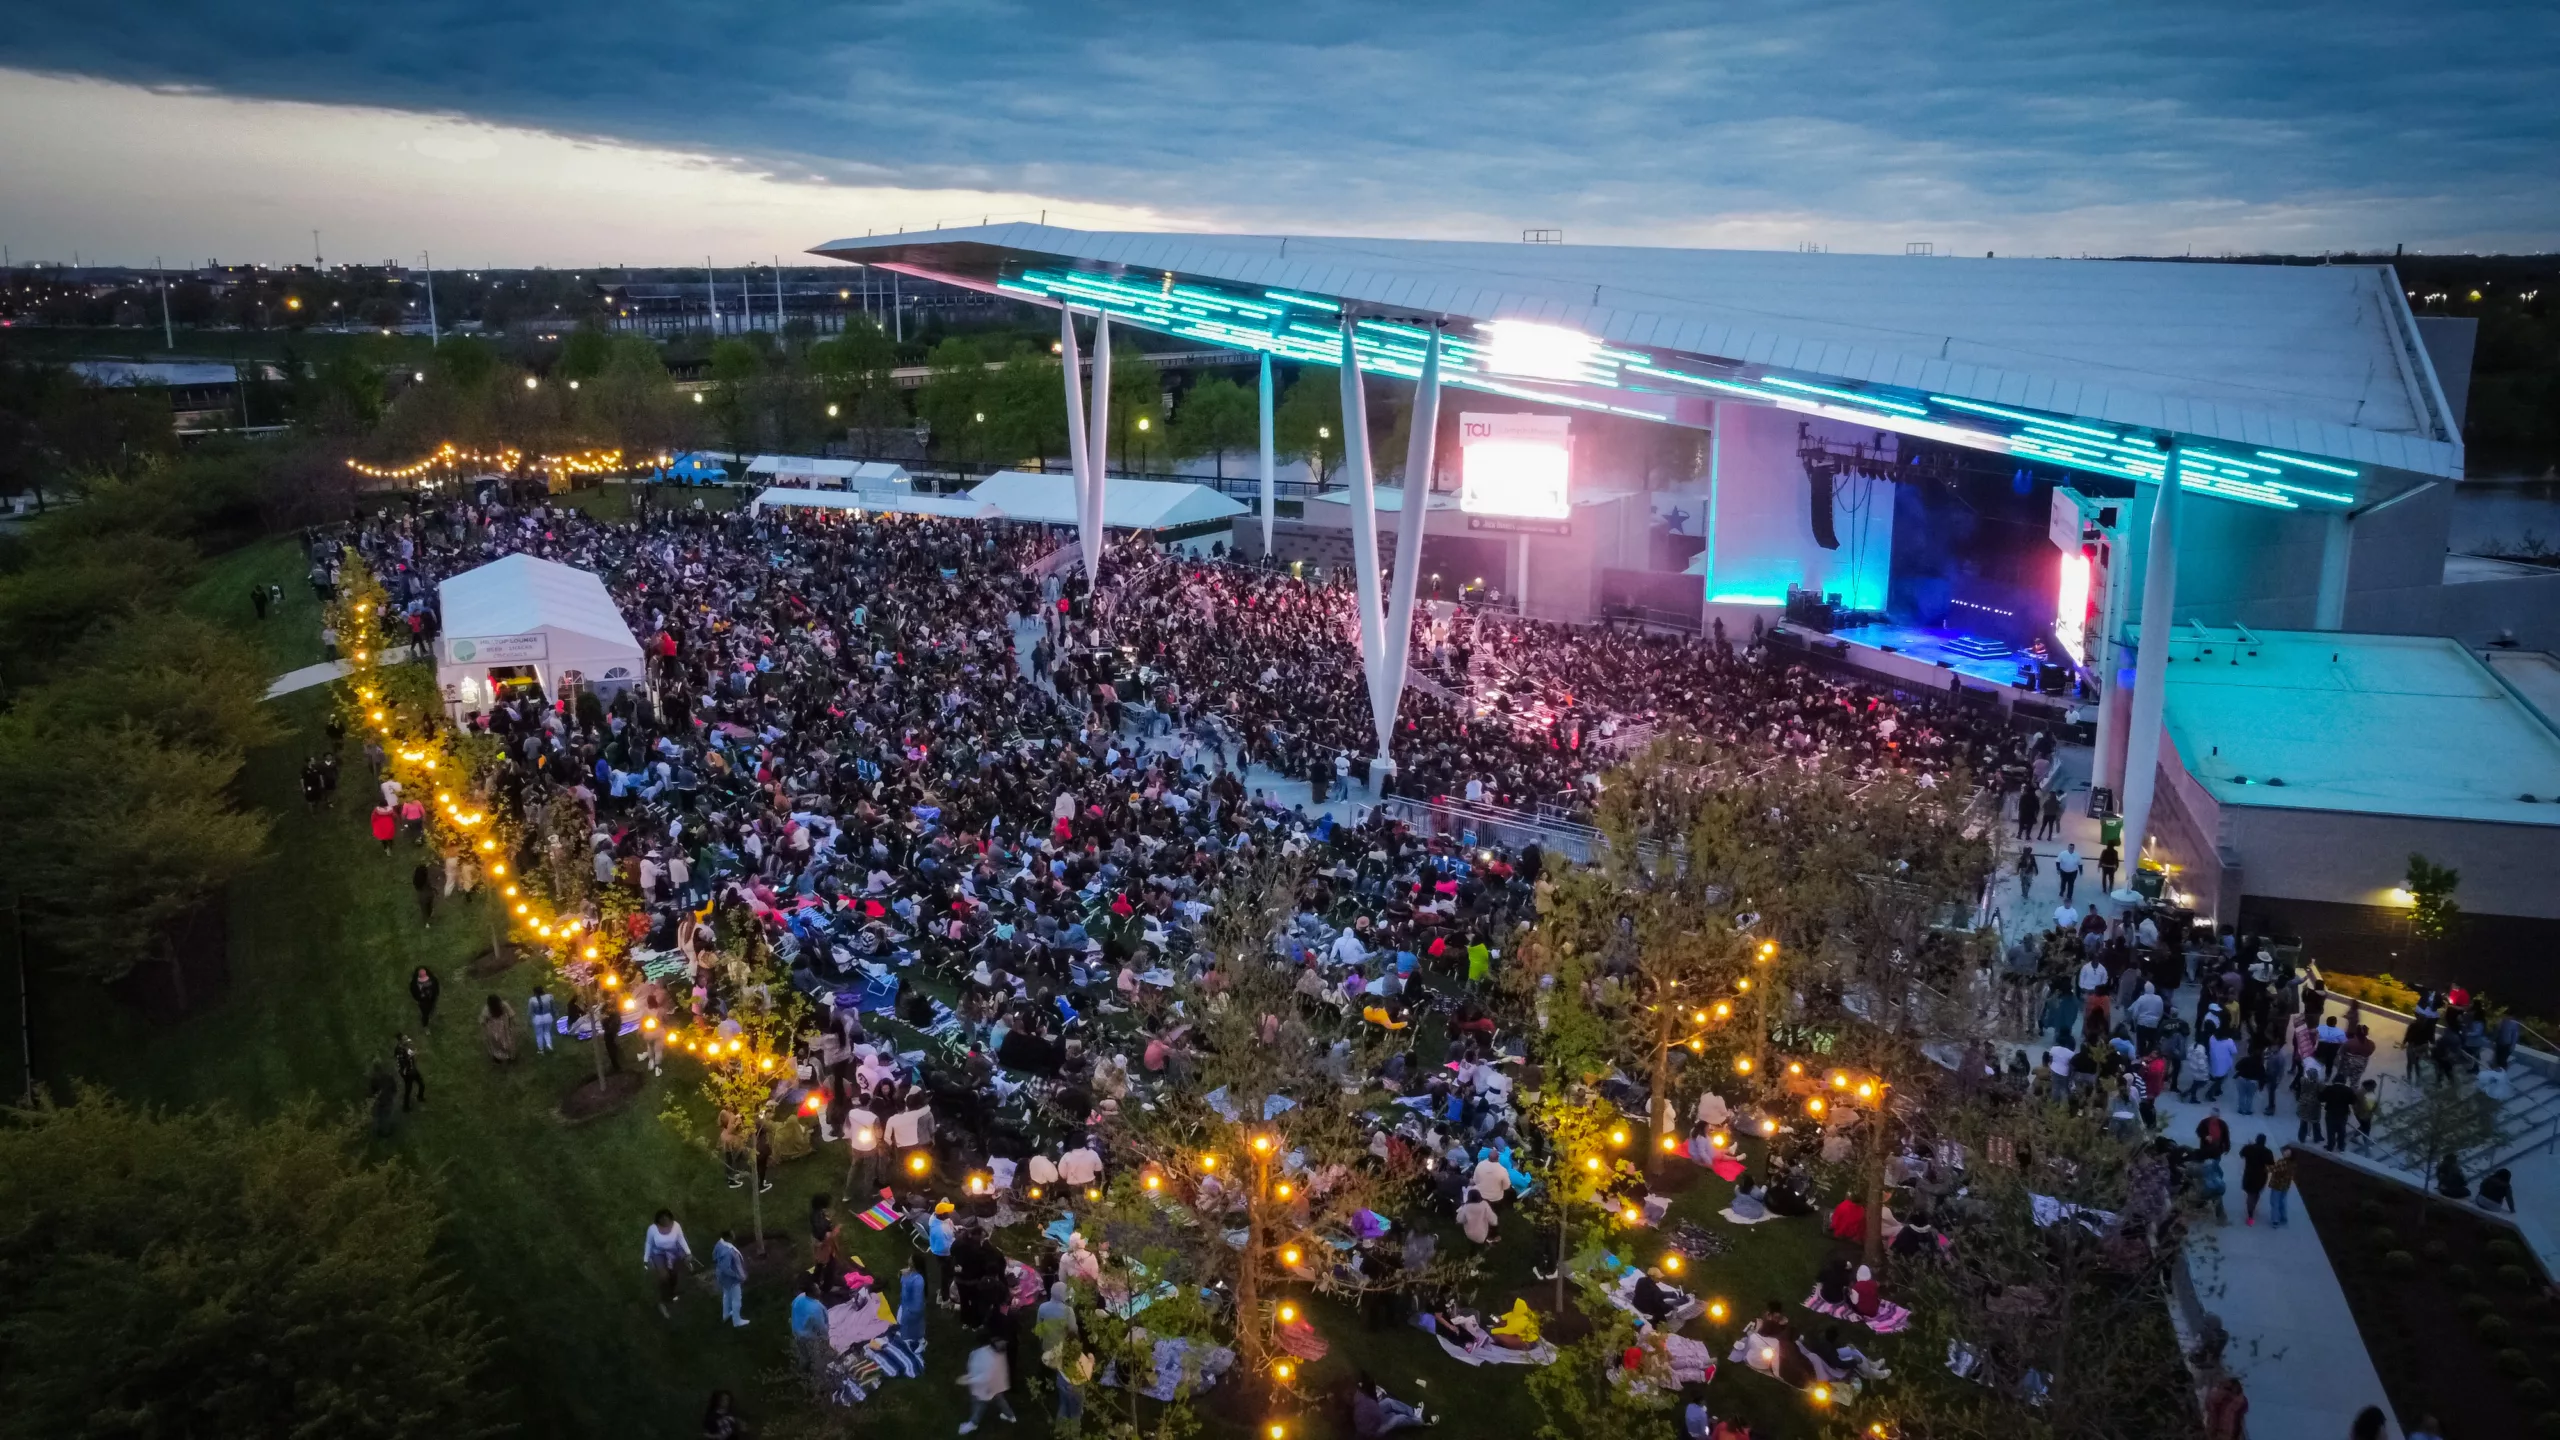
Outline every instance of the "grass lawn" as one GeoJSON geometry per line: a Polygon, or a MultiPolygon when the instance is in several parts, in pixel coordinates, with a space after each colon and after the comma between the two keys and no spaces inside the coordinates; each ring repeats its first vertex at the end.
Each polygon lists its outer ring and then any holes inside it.
{"type": "MultiPolygon", "coordinates": [[[[528,1435],[690,1436],[711,1388],[736,1389],[750,1418],[778,1407],[766,1384],[786,1354],[786,1297],[776,1281],[749,1285],[747,1330],[723,1327],[708,1290],[687,1294],[671,1323],[657,1316],[640,1262],[641,1230],[658,1207],[674,1210],[703,1260],[720,1228],[748,1229],[749,1196],[727,1188],[715,1159],[683,1142],[659,1117],[671,1097],[705,1115],[679,1063],[625,1111],[574,1128],[555,1116],[557,1102],[593,1065],[584,1048],[493,1066],[480,1047],[474,1012],[490,992],[522,1007],[537,974],[522,966],[482,983],[464,970],[489,944],[488,914],[476,904],[440,905],[432,928],[421,923],[407,882],[417,851],[385,858],[364,831],[363,762],[352,755],[336,810],[313,814],[300,804],[296,775],[303,756],[318,745],[329,692],[317,689],[274,702],[294,733],[251,759],[242,783],[249,799],[276,816],[271,860],[231,896],[232,983],[225,997],[187,1021],[154,1027],[77,982],[41,977],[34,986],[37,1069],[50,1084],[96,1083],[138,1100],[172,1106],[221,1101],[254,1113],[308,1100],[358,1116],[368,1067],[419,1019],[405,992],[410,968],[425,963],[444,980],[442,1007],[420,1050],[430,1101],[380,1146],[413,1162],[441,1190],[450,1215],[447,1251],[498,1336],[496,1373],[528,1435]]],[[[1366,1333],[1352,1314],[1320,1302],[1313,1309],[1335,1348],[1306,1378],[1317,1390],[1357,1368],[1448,1415],[1444,1433],[1517,1437],[1537,1422],[1516,1367],[1461,1367],[1418,1330],[1366,1333]]],[[[1729,1233],[1732,1251],[1692,1271],[1694,1289],[1729,1301],[1735,1321],[1691,1329],[1723,1350],[1737,1324],[1770,1299],[1799,1300],[1829,1245],[1811,1220],[1735,1229],[1712,1217],[1731,1189],[1701,1174],[1672,1211],[1729,1233]]],[[[317,660],[316,609],[290,538],[257,544],[211,563],[190,605],[258,637],[279,670],[317,660]],[[258,623],[244,597],[253,579],[284,586],[284,608],[258,623]]],[[[966,1408],[954,1381],[965,1347],[955,1323],[936,1315],[929,1373],[880,1397],[873,1420],[921,1435],[954,1428],[966,1408]]],[[[1791,1435],[1812,1431],[1806,1401],[1740,1366],[1726,1365],[1708,1394],[1713,1407],[1791,1435]]],[[[765,1204],[767,1229],[795,1261],[805,1252],[799,1219],[812,1191],[841,1185],[843,1170],[829,1150],[783,1167],[765,1204]]],[[[1491,1255],[1483,1301],[1495,1309],[1529,1281],[1526,1220],[1508,1217],[1491,1255]]],[[[899,1264],[905,1241],[850,1227],[858,1250],[879,1267],[899,1264]]],[[[1041,1427],[1018,1379],[1016,1402],[1034,1432],[1041,1427]]],[[[1310,1414],[1297,1433],[1320,1440],[1328,1427],[1310,1414]]]]}

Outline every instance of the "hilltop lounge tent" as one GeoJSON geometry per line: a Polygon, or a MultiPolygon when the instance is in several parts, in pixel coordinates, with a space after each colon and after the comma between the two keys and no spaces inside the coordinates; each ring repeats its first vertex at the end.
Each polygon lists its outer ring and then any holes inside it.
{"type": "Polygon", "coordinates": [[[749,481],[771,486],[864,490],[904,490],[913,483],[905,468],[888,462],[761,454],[748,464],[746,474],[749,481]]]}
{"type": "Polygon", "coordinates": [[[455,576],[438,587],[443,629],[437,644],[438,683],[450,711],[457,715],[486,710],[501,698],[531,696],[553,702],[582,689],[607,702],[644,679],[643,649],[595,573],[518,553],[455,576]]]}
{"type": "MultiPolygon", "coordinates": [[[[1165,540],[1226,531],[1235,516],[1249,513],[1244,505],[1211,487],[1191,483],[1105,478],[1103,522],[1107,528],[1155,531],[1165,540]]],[[[970,490],[971,498],[992,504],[1004,518],[1031,523],[1072,526],[1077,523],[1073,476],[1001,470],[970,490]]]]}
{"type": "Polygon", "coordinates": [[[1001,518],[995,506],[968,496],[774,488],[761,492],[750,507],[758,515],[769,509],[817,509],[852,512],[858,516],[870,514],[903,514],[969,519],[1001,518]]]}

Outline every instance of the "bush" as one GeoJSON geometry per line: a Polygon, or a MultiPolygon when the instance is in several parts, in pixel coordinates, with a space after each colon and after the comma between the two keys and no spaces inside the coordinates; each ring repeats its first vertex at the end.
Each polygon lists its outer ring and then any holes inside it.
{"type": "Polygon", "coordinates": [[[2560,1440],[2560,1411],[2546,1411],[2537,1417],[2534,1423],[2534,1432],[2545,1440],[2560,1440]]]}
{"type": "Polygon", "coordinates": [[[2421,1248],[2421,1253],[2429,1262],[2440,1264],[2448,1260],[2450,1253],[2449,1246],[2442,1239],[2428,1240],[2421,1248]]]}
{"type": "Polygon", "coordinates": [[[2516,1264],[2503,1264],[2497,1267],[2496,1276],[2500,1282],[2512,1289],[2525,1290],[2533,1285],[2533,1276],[2524,1266],[2516,1264]]]}
{"type": "Polygon", "coordinates": [[[2536,1367],[2530,1356],[2520,1349],[2508,1348],[2497,1352],[2496,1362],[2501,1369],[2511,1376],[2520,1378],[2530,1375],[2536,1367]]]}
{"type": "Polygon", "coordinates": [[[2399,1241],[2395,1230],[2386,1225],[2375,1227],[2367,1233],[2366,1240],[2369,1246],[2378,1251],[2386,1251],[2398,1247],[2399,1241]]]}
{"type": "Polygon", "coordinates": [[[2516,1387],[2516,1395],[2520,1402],[2529,1405],[2539,1405],[2548,1401],[2551,1392],[2548,1383],[2539,1378],[2529,1377],[2520,1381],[2516,1387]]]}
{"type": "Polygon", "coordinates": [[[2475,1291],[2465,1293],[2459,1296],[2456,1301],[2457,1308],[2467,1317],[2477,1317],[2488,1314],[2496,1308],[2494,1302],[2484,1294],[2475,1291]]]}
{"type": "Polygon", "coordinates": [[[2474,1287],[2476,1277],[2470,1267],[2458,1263],[2445,1267],[2443,1277],[2447,1285],[2458,1290],[2466,1290],[2474,1287]]]}
{"type": "Polygon", "coordinates": [[[2357,1215],[2367,1223],[2378,1225],[2387,1221],[2388,1213],[2384,1204],[2378,1199],[2368,1197],[2357,1204],[2357,1215]]]}
{"type": "Polygon", "coordinates": [[[2490,1258],[2502,1264],[2521,1264],[2525,1257],[2522,1247],[2512,1240],[2502,1238],[2489,1241],[2484,1248],[2490,1258]]]}
{"type": "Polygon", "coordinates": [[[2495,1313],[2480,1315],[2474,1327],[2483,1342],[2492,1346],[2503,1347],[2513,1338],[2514,1326],[2506,1317],[2495,1313]]]}
{"type": "Polygon", "coordinates": [[[2408,1275],[2414,1271],[2416,1263],[2415,1258],[2409,1251],[2396,1249],[2385,1252],[2381,1258],[2385,1269],[2396,1275],[2408,1275]]]}

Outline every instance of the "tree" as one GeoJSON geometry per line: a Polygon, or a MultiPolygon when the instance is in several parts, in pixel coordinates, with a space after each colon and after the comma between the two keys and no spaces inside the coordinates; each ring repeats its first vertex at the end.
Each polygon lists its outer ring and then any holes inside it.
{"type": "Polygon", "coordinates": [[[298,1437],[478,1436],[498,1433],[499,1403],[484,1378],[489,1335],[436,1257],[441,1218],[429,1184],[396,1163],[366,1161],[354,1131],[308,1105],[254,1123],[220,1110],[159,1114],[87,1092],[71,1103],[16,1112],[0,1129],[0,1401],[13,1434],[298,1437]]]}
{"type": "Polygon", "coordinates": [[[1215,458],[1217,477],[1223,479],[1226,452],[1257,444],[1259,436],[1258,398],[1255,393],[1225,377],[1213,377],[1194,385],[1175,414],[1174,433],[1177,447],[1186,457],[1210,452],[1215,458]]]}
{"type": "Polygon", "coordinates": [[[758,419],[755,390],[765,371],[765,361],[756,347],[742,340],[724,339],[713,345],[709,369],[714,387],[710,404],[711,418],[724,446],[733,454],[744,454],[753,448],[757,437],[758,419]]]}
{"type": "Polygon", "coordinates": [[[2411,852],[2403,885],[2411,894],[2410,932],[2430,957],[2437,946],[2450,937],[2461,911],[2451,895],[2461,881],[2458,870],[2434,863],[2418,852],[2411,852]]]}
{"type": "Polygon", "coordinates": [[[985,436],[984,451],[978,458],[992,460],[1033,456],[1044,468],[1049,457],[1065,454],[1068,442],[1062,365],[1057,358],[1042,352],[1021,351],[1006,360],[989,376],[982,400],[985,423],[977,428],[985,436]]]}
{"type": "Polygon", "coordinates": [[[1275,446],[1284,458],[1305,462],[1319,487],[1343,460],[1344,429],[1341,414],[1340,384],[1337,370],[1306,366],[1281,394],[1274,409],[1275,446]]]}
{"type": "Polygon", "coordinates": [[[859,444],[865,453],[878,454],[886,431],[905,427],[908,416],[893,375],[899,361],[894,343],[868,316],[850,318],[840,336],[810,346],[810,362],[823,394],[839,407],[839,418],[860,437],[859,444]]]}
{"type": "Polygon", "coordinates": [[[968,448],[982,410],[988,376],[985,356],[976,343],[962,337],[948,337],[936,344],[925,360],[929,371],[916,396],[916,414],[928,428],[931,445],[940,457],[948,461],[968,448]]]}
{"type": "Polygon", "coordinates": [[[1112,445],[1118,452],[1117,467],[1126,472],[1144,473],[1157,468],[1170,440],[1165,427],[1165,401],[1161,372],[1132,344],[1123,339],[1113,347],[1109,422],[1113,430],[1112,445]]]}

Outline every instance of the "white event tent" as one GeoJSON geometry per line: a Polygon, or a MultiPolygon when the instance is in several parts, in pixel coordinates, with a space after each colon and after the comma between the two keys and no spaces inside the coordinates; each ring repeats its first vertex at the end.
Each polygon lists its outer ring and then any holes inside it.
{"type": "Polygon", "coordinates": [[[997,507],[966,495],[946,495],[820,490],[777,487],[763,490],[751,504],[751,512],[760,514],[769,507],[850,511],[860,514],[904,514],[973,519],[999,518],[997,507]]]}
{"type": "Polygon", "coordinates": [[[448,706],[462,713],[484,709],[506,693],[537,685],[542,698],[553,700],[582,687],[605,701],[641,682],[646,673],[642,648],[597,575],[589,571],[519,553],[454,576],[440,584],[441,636],[437,643],[438,683],[448,706]]]}
{"type": "Polygon", "coordinates": [[[887,462],[776,455],[757,455],[748,465],[745,473],[750,480],[775,485],[867,490],[906,489],[913,479],[903,467],[887,462]]]}
{"type": "MultiPolygon", "coordinates": [[[[1119,478],[1104,479],[1103,522],[1107,528],[1165,531],[1216,525],[1248,512],[1247,507],[1212,487],[1199,484],[1119,478]]],[[[994,473],[969,492],[973,498],[993,504],[1004,518],[1033,523],[1075,525],[1078,519],[1073,475],[1008,471],[994,473]]]]}

